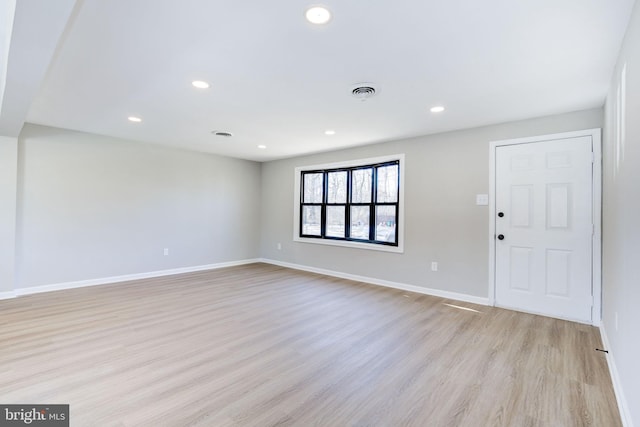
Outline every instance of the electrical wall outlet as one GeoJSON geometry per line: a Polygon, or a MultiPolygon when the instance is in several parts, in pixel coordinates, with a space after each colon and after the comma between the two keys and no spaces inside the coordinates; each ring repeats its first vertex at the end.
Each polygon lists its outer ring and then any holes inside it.
{"type": "Polygon", "coordinates": [[[282,250],[282,246],[281,243],[277,243],[277,248],[278,250],[282,250]]]}
{"type": "Polygon", "coordinates": [[[438,271],[438,262],[435,262],[435,261],[431,263],[431,270],[434,271],[438,271]]]}
{"type": "Polygon", "coordinates": [[[169,248],[164,248],[164,256],[168,256],[169,254],[169,248]]]}

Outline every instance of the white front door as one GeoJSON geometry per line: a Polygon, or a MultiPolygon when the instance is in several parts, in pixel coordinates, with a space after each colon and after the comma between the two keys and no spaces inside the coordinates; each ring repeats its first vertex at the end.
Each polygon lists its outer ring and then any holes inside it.
{"type": "Polygon", "coordinates": [[[498,306],[590,323],[592,319],[592,265],[593,207],[592,196],[593,151],[591,135],[549,141],[497,146],[495,153],[495,298],[498,306]]]}

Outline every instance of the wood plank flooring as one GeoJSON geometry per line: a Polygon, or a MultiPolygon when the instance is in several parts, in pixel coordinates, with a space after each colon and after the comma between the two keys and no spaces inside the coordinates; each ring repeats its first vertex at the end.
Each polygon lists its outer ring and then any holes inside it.
{"type": "Polygon", "coordinates": [[[620,426],[620,421],[604,355],[594,349],[602,347],[597,330],[589,326],[501,309],[464,303],[261,264],[41,294],[0,301],[0,403],[70,403],[71,426],[535,426],[620,426]]]}

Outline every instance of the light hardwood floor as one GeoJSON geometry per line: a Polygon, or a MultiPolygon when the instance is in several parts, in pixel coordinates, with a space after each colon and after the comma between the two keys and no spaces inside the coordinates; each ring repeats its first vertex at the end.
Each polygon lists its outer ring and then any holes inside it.
{"type": "Polygon", "coordinates": [[[485,307],[260,264],[246,266],[28,296],[0,302],[0,403],[70,403],[72,426],[556,426],[620,426],[620,422],[604,355],[594,350],[602,344],[594,327],[501,309],[485,307]]]}

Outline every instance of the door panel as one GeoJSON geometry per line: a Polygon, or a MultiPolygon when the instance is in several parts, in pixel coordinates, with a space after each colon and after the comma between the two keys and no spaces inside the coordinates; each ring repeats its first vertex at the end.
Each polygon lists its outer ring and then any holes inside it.
{"type": "Polygon", "coordinates": [[[496,215],[496,235],[503,235],[503,240],[496,240],[496,305],[558,317],[590,322],[592,302],[592,198],[592,141],[590,136],[547,141],[496,147],[496,210],[504,216],[496,215]]]}
{"type": "Polygon", "coordinates": [[[523,227],[527,228],[531,226],[532,202],[533,186],[529,185],[515,185],[511,187],[511,215],[510,215],[512,227],[523,227]]]}
{"type": "Polygon", "coordinates": [[[547,184],[546,190],[547,222],[547,229],[565,229],[569,228],[571,197],[571,183],[555,183],[553,184],[547,184]]]}
{"type": "Polygon", "coordinates": [[[521,247],[512,246],[510,256],[510,286],[512,290],[531,292],[531,269],[533,248],[521,247]]]}
{"type": "Polygon", "coordinates": [[[570,294],[571,261],[572,251],[565,250],[547,249],[546,254],[546,295],[548,296],[563,297],[568,298],[570,294]]]}

